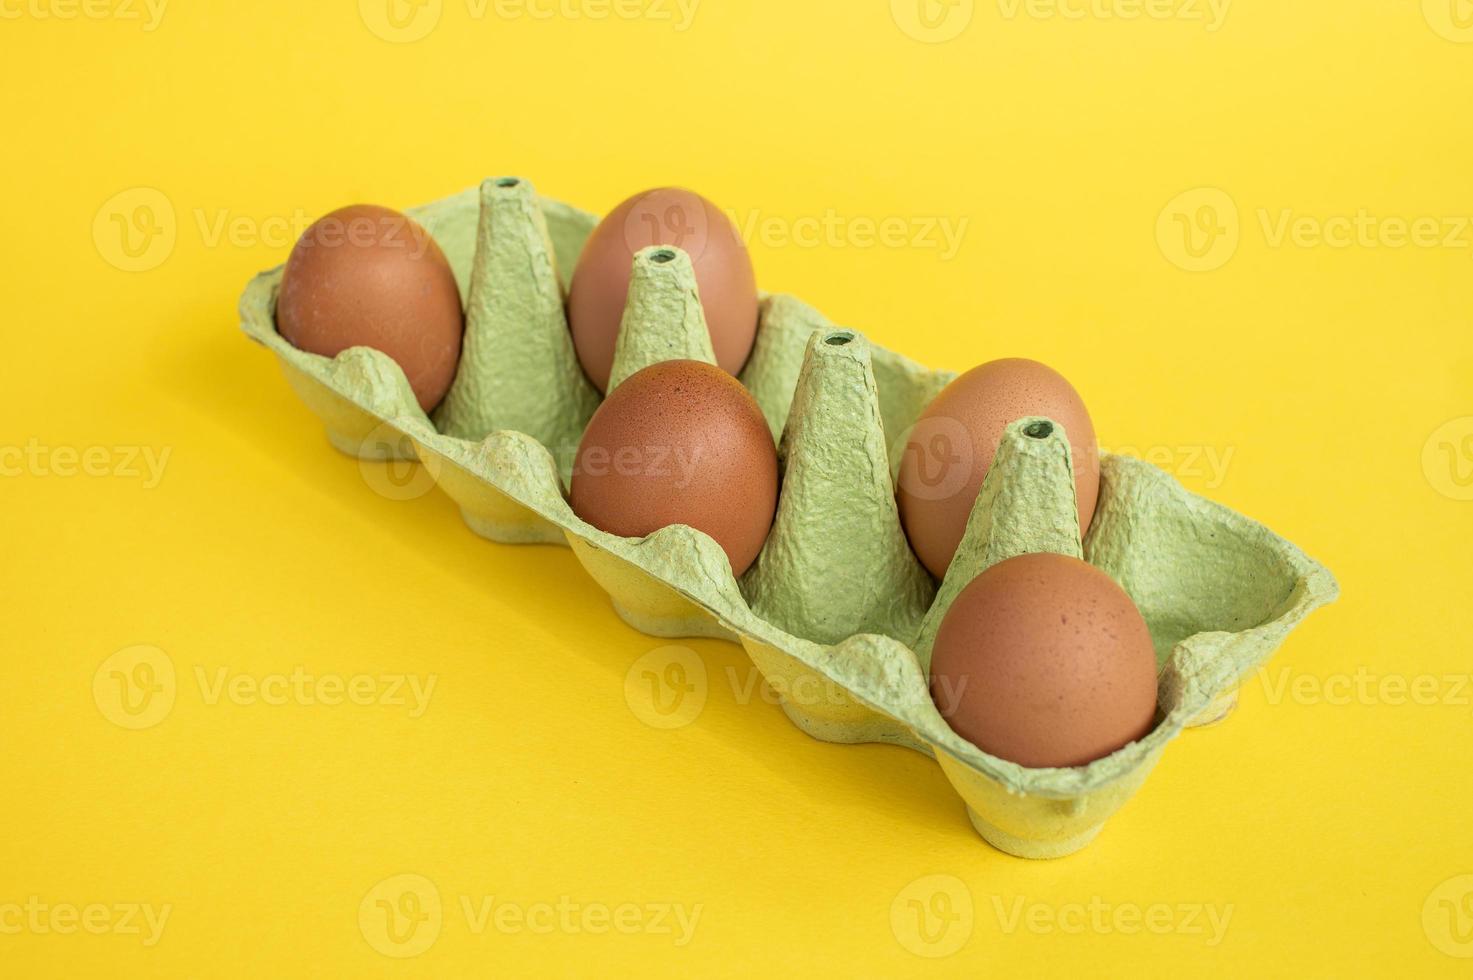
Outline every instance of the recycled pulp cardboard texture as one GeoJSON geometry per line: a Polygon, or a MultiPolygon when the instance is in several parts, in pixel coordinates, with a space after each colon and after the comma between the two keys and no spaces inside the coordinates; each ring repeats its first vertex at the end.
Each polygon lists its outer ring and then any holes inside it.
{"type": "MultiPolygon", "coordinates": [[[[1048,419],[1023,419],[1009,428],[973,510],[959,555],[939,588],[920,569],[904,540],[894,509],[892,478],[906,430],[953,374],[931,370],[871,345],[790,296],[763,296],[758,340],[741,376],[780,442],[784,481],[775,528],[757,564],[738,582],[719,546],[698,531],[675,525],[639,540],[614,537],[584,523],[567,506],[563,491],[579,436],[598,399],[577,367],[562,312],[562,293],[594,216],[537,196],[524,180],[502,178],[411,212],[434,235],[455,271],[467,312],[465,352],[454,386],[433,422],[419,409],[398,366],[379,352],[355,347],[331,360],[296,350],[275,333],[274,306],[281,269],[256,276],[240,301],[244,331],[276,354],[291,384],[326,426],[333,445],[354,456],[420,458],[478,534],[510,543],[566,541],[629,623],[656,636],[717,636],[741,643],[803,731],[834,742],[895,742],[934,756],[964,800],[976,830],[1000,849],[1027,857],[1055,857],[1083,847],[1140,786],[1168,743],[1187,725],[1218,719],[1229,706],[1240,679],[1269,656],[1306,614],[1338,595],[1330,573],[1261,525],[1193,494],[1147,463],[1107,454],[1102,458],[1100,502],[1088,536],[1080,539],[1067,434],[1048,419]],[[959,590],[985,567],[1016,554],[1045,550],[1081,556],[1114,576],[1138,604],[1150,627],[1160,663],[1160,722],[1149,736],[1083,768],[1031,770],[988,755],[952,733],[928,696],[927,668],[937,625],[959,590]]],[[[637,255],[611,381],[672,355],[712,361],[691,265],[681,250],[661,247],[637,255]]]]}

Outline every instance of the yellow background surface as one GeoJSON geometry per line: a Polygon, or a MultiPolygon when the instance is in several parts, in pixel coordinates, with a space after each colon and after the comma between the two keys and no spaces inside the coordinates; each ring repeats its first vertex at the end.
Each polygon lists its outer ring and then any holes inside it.
{"type": "Polygon", "coordinates": [[[1457,975],[1473,969],[1473,656],[1473,228],[1473,9],[1466,0],[1365,3],[1173,0],[768,2],[640,0],[273,2],[0,0],[0,88],[4,94],[0,533],[4,642],[0,665],[0,974],[7,976],[511,976],[548,973],[1041,975],[1457,975]],[[500,547],[473,536],[439,492],[394,501],[392,474],[333,452],[268,355],[237,332],[235,300],[250,274],[281,262],[302,223],[348,201],[420,204],[504,172],[526,176],[544,193],[599,212],[653,184],[687,184],[732,210],[748,229],[760,280],[925,363],[961,369],[1006,354],[1050,361],[1083,392],[1105,447],[1152,454],[1191,487],[1268,524],[1333,569],[1345,596],[1294,634],[1223,727],[1185,733],[1093,846],[1060,862],[1025,863],[982,845],[935,763],[897,747],[823,745],[799,733],[761,691],[739,647],[695,640],[708,697],[683,728],[654,728],[630,667],[665,644],[625,627],[567,549],[500,547]],[[117,681],[149,681],[157,698],[141,716],[119,706],[117,681]],[[436,685],[423,705],[394,676],[436,685]],[[954,248],[928,227],[964,229],[954,248]]]}

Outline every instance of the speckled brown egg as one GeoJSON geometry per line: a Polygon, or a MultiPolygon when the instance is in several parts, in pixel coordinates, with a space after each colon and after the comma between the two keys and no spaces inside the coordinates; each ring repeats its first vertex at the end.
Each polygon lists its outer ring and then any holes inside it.
{"type": "Polygon", "coordinates": [[[369,347],[385,353],[402,368],[421,408],[428,412],[443,399],[455,375],[463,336],[463,316],[459,292],[450,264],[430,234],[414,220],[392,209],[371,205],[355,205],[336,210],[313,223],[298,240],[288,259],[277,299],[276,316],[278,332],[297,348],[332,358],[349,347],[369,347]]]}
{"type": "Polygon", "coordinates": [[[749,253],[731,219],[703,196],[678,188],[658,188],[625,200],[600,222],[586,242],[573,275],[567,305],[574,346],[585,373],[601,392],[607,390],[617,338],[629,291],[634,253],[653,245],[675,245],[690,256],[717,363],[733,376],[745,365],[754,344],[758,320],[757,288],[749,253]]]}
{"type": "Polygon", "coordinates": [[[641,537],[673,524],[684,524],[706,533],[724,549],[734,574],[740,576],[756,560],[771,527],[777,504],[778,468],[775,445],[766,422],[751,394],[733,377],[715,366],[691,360],[673,360],[652,365],[628,377],[607,397],[595,413],[581,441],[571,482],[570,504],[577,515],[600,530],[624,537],[641,537]]]}
{"type": "Polygon", "coordinates": [[[1095,510],[1099,481],[1099,459],[1094,427],[1082,399],[1070,383],[1052,368],[1033,360],[1014,358],[985,363],[956,378],[935,398],[918,419],[905,448],[898,479],[897,497],[901,518],[911,546],[925,567],[938,579],[944,577],[964,533],[970,513],[1008,425],[1026,416],[1044,416],[1062,425],[1071,443],[1081,531],[1088,530],[1095,510]]]}
{"type": "Polygon", "coordinates": [[[1148,626],[1129,596],[1106,573],[1074,557],[1041,553],[1014,557],[988,568],[961,592],[944,618],[935,641],[930,673],[932,698],[954,731],[987,753],[1032,768],[1083,766],[1146,736],[1153,728],[1157,704],[1156,661],[1148,626]]]}

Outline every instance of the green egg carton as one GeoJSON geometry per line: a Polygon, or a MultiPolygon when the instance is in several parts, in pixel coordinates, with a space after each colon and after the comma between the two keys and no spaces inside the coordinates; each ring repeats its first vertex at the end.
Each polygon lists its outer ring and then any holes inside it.
{"type": "MultiPolygon", "coordinates": [[[[628,624],[655,637],[718,637],[742,644],[797,726],[817,739],[843,743],[888,742],[935,757],[983,838],[1005,852],[1034,859],[1062,856],[1087,845],[1146,778],[1168,744],[1186,727],[1216,722],[1230,712],[1243,677],[1266,661],[1303,617],[1339,594],[1331,573],[1257,522],[1188,492],[1167,473],[1131,457],[1102,455],[1099,505],[1088,534],[1080,536],[1068,435],[1043,417],[1019,420],[1008,429],[976,502],[956,558],[939,587],[917,562],[901,529],[893,488],[908,429],[954,373],[930,370],[875,346],[789,295],[763,295],[756,344],[740,379],[754,396],[779,443],[783,482],[775,525],[757,562],[738,580],[716,542],[687,526],[671,526],[639,540],[612,536],[578,519],[564,499],[576,446],[600,398],[579,369],[562,309],[569,276],[596,217],[537,195],[527,181],[507,176],[409,212],[434,236],[455,270],[467,317],[462,359],[452,389],[431,417],[420,409],[399,366],[378,351],[354,347],[330,359],[295,349],[275,332],[274,309],[282,268],[258,274],[240,300],[244,332],[276,354],[290,384],[323,422],[333,446],[360,459],[420,459],[477,534],[502,543],[567,543],[628,624]],[[942,616],[961,589],[985,568],[1009,557],[1040,550],[1079,556],[1112,575],[1135,600],[1150,627],[1160,667],[1158,724],[1148,736],[1084,767],[1029,769],[989,755],[951,732],[927,693],[931,647],[942,616]]],[[[653,247],[636,255],[610,386],[651,363],[679,357],[714,362],[690,258],[676,247],[653,247]]]]}

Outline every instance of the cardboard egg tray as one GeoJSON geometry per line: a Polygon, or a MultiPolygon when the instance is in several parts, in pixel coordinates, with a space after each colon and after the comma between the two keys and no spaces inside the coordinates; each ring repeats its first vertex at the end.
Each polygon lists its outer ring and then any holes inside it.
{"type": "MultiPolygon", "coordinates": [[[[1186,727],[1218,721],[1231,710],[1241,679],[1267,659],[1301,619],[1339,593],[1331,573],[1265,527],[1188,491],[1166,473],[1133,458],[1103,454],[1098,510],[1087,535],[1080,536],[1068,435],[1050,419],[1022,419],[1009,428],[976,502],[958,555],[939,587],[915,560],[899,523],[893,487],[907,433],[930,400],[954,377],[869,344],[791,296],[764,295],[755,349],[740,377],[760,406],[780,447],[783,480],[776,522],[761,557],[739,581],[716,542],[687,526],[671,526],[641,539],[616,538],[579,520],[564,499],[578,441],[600,399],[578,365],[562,309],[567,282],[595,216],[538,196],[528,181],[506,177],[409,212],[434,236],[454,269],[467,315],[462,358],[451,392],[430,418],[420,409],[399,366],[378,351],[354,347],[330,359],[295,349],[275,332],[274,309],[282,268],[255,276],[241,299],[243,330],[276,355],[290,384],[323,422],[334,447],[359,458],[419,458],[477,534],[502,543],[566,543],[631,626],[658,637],[717,637],[741,643],[798,728],[817,738],[842,743],[888,742],[935,757],[983,838],[1004,852],[1032,858],[1058,857],[1086,846],[1143,782],[1169,743],[1186,727]],[[1115,577],[1138,605],[1150,628],[1160,666],[1158,723],[1147,737],[1082,768],[1030,769],[991,756],[952,733],[927,693],[930,650],[941,618],[959,591],[984,568],[1009,557],[1038,550],[1080,556],[1115,577]]],[[[676,247],[654,247],[637,253],[610,388],[648,364],[674,357],[714,362],[689,257],[676,247]]]]}

